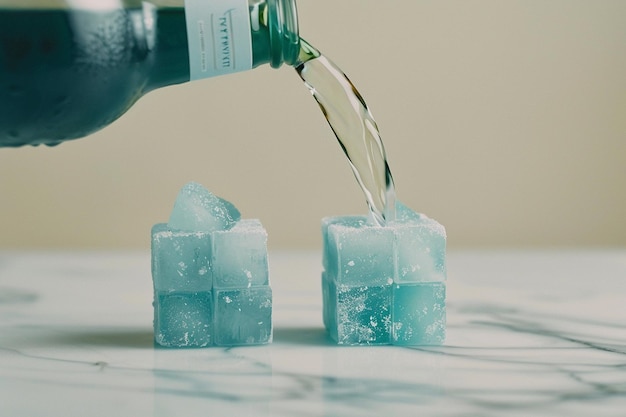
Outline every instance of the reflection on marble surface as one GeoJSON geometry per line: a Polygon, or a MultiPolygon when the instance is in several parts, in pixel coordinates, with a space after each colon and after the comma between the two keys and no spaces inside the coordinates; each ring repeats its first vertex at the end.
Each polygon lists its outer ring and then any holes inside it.
{"type": "Polygon", "coordinates": [[[389,346],[367,347],[341,347],[329,342],[321,324],[320,255],[312,252],[270,252],[270,269],[274,286],[275,343],[266,346],[173,350],[153,347],[150,266],[148,253],[0,253],[0,416],[122,416],[222,415],[279,416],[413,416],[420,412],[428,416],[490,416],[513,415],[624,416],[626,403],[626,250],[607,251],[495,252],[454,252],[449,255],[448,310],[448,339],[443,347],[406,348],[389,346]]]}

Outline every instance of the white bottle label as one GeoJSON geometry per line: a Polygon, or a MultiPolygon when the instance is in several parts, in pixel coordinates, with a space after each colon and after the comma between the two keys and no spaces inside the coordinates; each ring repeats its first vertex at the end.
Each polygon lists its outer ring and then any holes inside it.
{"type": "Polygon", "coordinates": [[[252,46],[248,0],[185,0],[185,10],[189,50],[190,70],[190,81],[236,72],[252,69],[252,46]]]}

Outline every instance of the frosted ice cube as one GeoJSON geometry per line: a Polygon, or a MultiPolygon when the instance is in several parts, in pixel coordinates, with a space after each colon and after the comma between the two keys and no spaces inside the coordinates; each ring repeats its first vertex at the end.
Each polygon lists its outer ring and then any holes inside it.
{"type": "Polygon", "coordinates": [[[441,224],[397,202],[396,219],[381,227],[372,225],[365,216],[352,216],[330,217],[322,220],[324,267],[322,275],[323,313],[324,324],[333,340],[340,344],[361,344],[388,343],[409,345],[428,344],[441,344],[445,337],[445,292],[446,266],[446,231],[441,224]]]}
{"type": "Polygon", "coordinates": [[[185,292],[166,292],[156,291],[154,305],[154,320],[155,340],[159,345],[167,347],[204,347],[212,344],[213,334],[213,303],[211,291],[189,293],[185,292]]]}
{"type": "Polygon", "coordinates": [[[394,276],[394,236],[392,228],[373,226],[365,223],[349,224],[338,222],[328,226],[327,235],[327,255],[328,259],[327,272],[334,277],[337,283],[350,286],[377,285],[391,284],[394,276]]]}
{"type": "Polygon", "coordinates": [[[212,194],[197,183],[189,183],[180,191],[168,224],[156,224],[152,230],[152,273],[155,291],[154,308],[154,327],[156,344],[171,347],[202,347],[216,344],[225,346],[269,343],[272,338],[272,294],[269,282],[267,251],[267,233],[258,220],[240,220],[240,214],[232,204],[212,194]]]}
{"type": "Polygon", "coordinates": [[[331,225],[336,224],[358,228],[366,224],[367,224],[368,218],[364,216],[336,216],[334,217],[327,217],[322,219],[323,259],[323,265],[326,270],[329,270],[331,261],[335,263],[336,254],[328,252],[332,245],[329,244],[328,229],[331,225]]]}
{"type": "Polygon", "coordinates": [[[426,218],[424,214],[416,212],[401,202],[396,200],[396,217],[395,222],[401,223],[420,222],[426,218]]]}
{"type": "Polygon", "coordinates": [[[266,344],[272,341],[272,292],[270,286],[263,286],[243,289],[215,290],[215,316],[216,320],[215,343],[222,346],[266,344]]]}
{"type": "Polygon", "coordinates": [[[421,283],[419,284],[412,284],[394,285],[393,290],[392,315],[392,334],[393,344],[400,345],[440,345],[445,341],[446,319],[446,308],[445,301],[446,289],[444,283],[421,283]]]}
{"type": "Polygon", "coordinates": [[[241,217],[239,212],[233,204],[221,198],[216,196],[199,184],[194,182],[190,182],[181,189],[178,195],[169,219],[168,226],[173,229],[188,231],[198,231],[211,232],[219,230],[226,230],[232,227],[241,217]]]}
{"type": "Polygon", "coordinates": [[[267,249],[267,232],[258,220],[250,219],[245,219],[239,221],[234,227],[226,231],[218,231],[213,234],[213,254],[212,259],[213,281],[215,288],[244,288],[268,284],[269,280],[267,249]]]}
{"type": "Polygon", "coordinates": [[[338,344],[353,345],[365,345],[390,344],[391,318],[391,285],[350,287],[330,282],[329,289],[332,299],[336,300],[335,304],[329,308],[330,324],[336,324],[336,329],[330,330],[330,335],[338,344]]]}
{"type": "Polygon", "coordinates": [[[203,232],[190,232],[170,230],[166,224],[156,224],[152,230],[152,247],[151,251],[152,263],[152,275],[155,290],[164,291],[184,291],[191,292],[212,290],[211,257],[212,247],[210,234],[203,232]]]}
{"type": "Polygon", "coordinates": [[[394,229],[395,239],[395,249],[396,275],[394,279],[395,283],[446,281],[446,232],[444,227],[436,221],[425,216],[414,212],[416,216],[411,218],[405,215],[409,213],[408,209],[403,212],[403,217],[389,226],[394,229]]]}

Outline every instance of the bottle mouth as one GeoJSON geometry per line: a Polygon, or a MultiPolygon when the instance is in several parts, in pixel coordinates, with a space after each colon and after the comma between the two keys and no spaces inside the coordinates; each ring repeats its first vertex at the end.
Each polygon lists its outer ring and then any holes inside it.
{"type": "Polygon", "coordinates": [[[297,10],[295,0],[267,0],[269,19],[268,17],[271,51],[270,65],[274,68],[278,68],[284,63],[292,66],[297,64],[300,51],[300,41],[297,14],[297,10]]]}

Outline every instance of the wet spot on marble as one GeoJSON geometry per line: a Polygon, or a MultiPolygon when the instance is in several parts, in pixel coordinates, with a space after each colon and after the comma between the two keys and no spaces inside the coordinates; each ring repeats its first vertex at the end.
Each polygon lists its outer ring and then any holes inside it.
{"type": "Polygon", "coordinates": [[[274,330],[274,342],[277,342],[289,344],[313,346],[335,346],[336,344],[329,337],[324,328],[320,327],[290,327],[286,328],[276,327],[274,330]]]}

